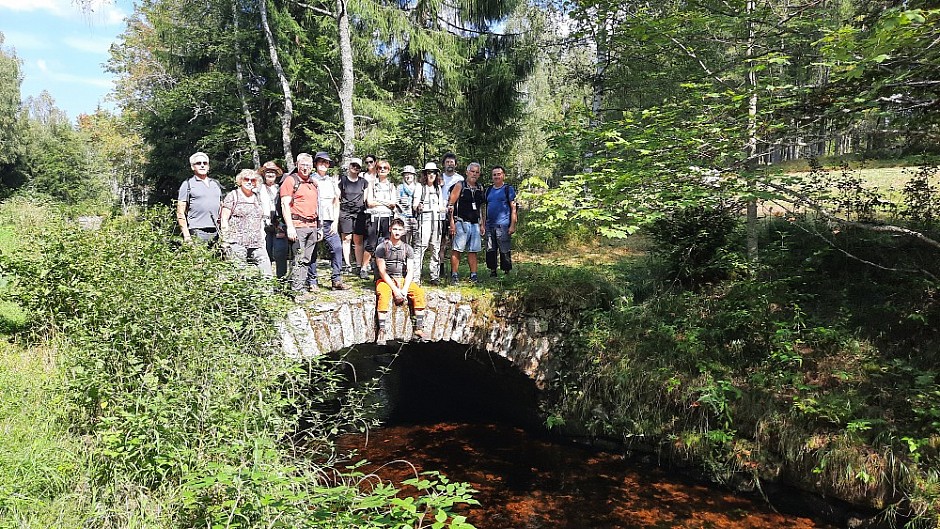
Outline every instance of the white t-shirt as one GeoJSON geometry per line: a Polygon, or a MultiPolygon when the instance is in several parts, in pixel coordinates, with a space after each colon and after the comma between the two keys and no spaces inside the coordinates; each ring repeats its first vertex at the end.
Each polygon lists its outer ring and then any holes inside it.
{"type": "Polygon", "coordinates": [[[319,218],[323,221],[333,221],[337,220],[333,204],[335,198],[339,196],[340,192],[334,179],[328,175],[321,176],[317,173],[313,173],[313,177],[317,185],[319,194],[318,207],[319,218]]]}
{"type": "Polygon", "coordinates": [[[455,171],[453,175],[449,177],[446,172],[442,173],[443,190],[445,198],[449,197],[451,191],[454,184],[464,181],[464,177],[455,171]]]}

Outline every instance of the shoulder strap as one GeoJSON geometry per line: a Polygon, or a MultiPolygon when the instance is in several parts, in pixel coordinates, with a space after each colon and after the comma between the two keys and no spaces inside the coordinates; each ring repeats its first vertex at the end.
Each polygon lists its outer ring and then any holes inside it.
{"type": "Polygon", "coordinates": [[[294,182],[292,194],[292,198],[294,194],[295,195],[301,184],[301,181],[299,177],[296,173],[292,173],[292,175],[294,182]]]}

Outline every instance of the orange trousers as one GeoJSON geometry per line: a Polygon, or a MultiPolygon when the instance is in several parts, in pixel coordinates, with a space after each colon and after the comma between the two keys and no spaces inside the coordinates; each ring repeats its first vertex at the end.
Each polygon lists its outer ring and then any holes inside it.
{"type": "MultiPolygon", "coordinates": [[[[386,312],[390,310],[392,301],[394,300],[392,289],[384,280],[378,279],[376,282],[377,312],[386,312]]],[[[424,290],[412,281],[406,294],[407,300],[413,311],[422,310],[426,308],[426,299],[424,290]]],[[[404,278],[392,278],[399,287],[403,284],[404,278]]]]}

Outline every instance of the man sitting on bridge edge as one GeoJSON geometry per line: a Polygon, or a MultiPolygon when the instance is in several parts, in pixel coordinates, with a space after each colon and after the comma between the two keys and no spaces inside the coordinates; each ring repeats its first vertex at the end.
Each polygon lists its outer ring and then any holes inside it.
{"type": "Polygon", "coordinates": [[[390,237],[377,246],[374,255],[379,277],[376,282],[377,310],[378,327],[376,338],[376,345],[383,346],[387,343],[386,324],[392,300],[399,306],[408,300],[412,310],[414,333],[414,340],[424,341],[423,323],[426,300],[424,290],[413,281],[415,271],[407,264],[414,259],[414,250],[401,240],[406,230],[403,219],[395,218],[390,221],[390,237]]]}

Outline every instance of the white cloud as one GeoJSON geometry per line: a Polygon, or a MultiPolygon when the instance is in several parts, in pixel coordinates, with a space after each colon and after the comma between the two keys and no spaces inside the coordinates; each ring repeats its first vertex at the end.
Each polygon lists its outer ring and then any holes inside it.
{"type": "Polygon", "coordinates": [[[44,50],[52,48],[51,42],[43,37],[38,33],[32,33],[16,31],[11,31],[3,30],[4,42],[4,47],[11,47],[18,51],[27,50],[44,50]]]}
{"type": "Polygon", "coordinates": [[[75,83],[99,87],[109,89],[113,88],[113,82],[110,78],[93,76],[82,76],[66,73],[62,73],[50,68],[48,63],[42,59],[37,59],[34,64],[42,74],[43,78],[53,81],[67,83],[71,84],[75,83]]]}
{"type": "Polygon", "coordinates": [[[65,45],[75,50],[83,52],[103,55],[107,55],[113,40],[106,38],[89,38],[67,37],[62,40],[65,45]]]}
{"type": "Polygon", "coordinates": [[[58,17],[82,20],[92,23],[98,23],[109,25],[121,24],[126,15],[116,6],[114,0],[87,0],[87,3],[70,0],[0,0],[0,10],[4,9],[13,11],[22,12],[44,11],[58,17]]]}

